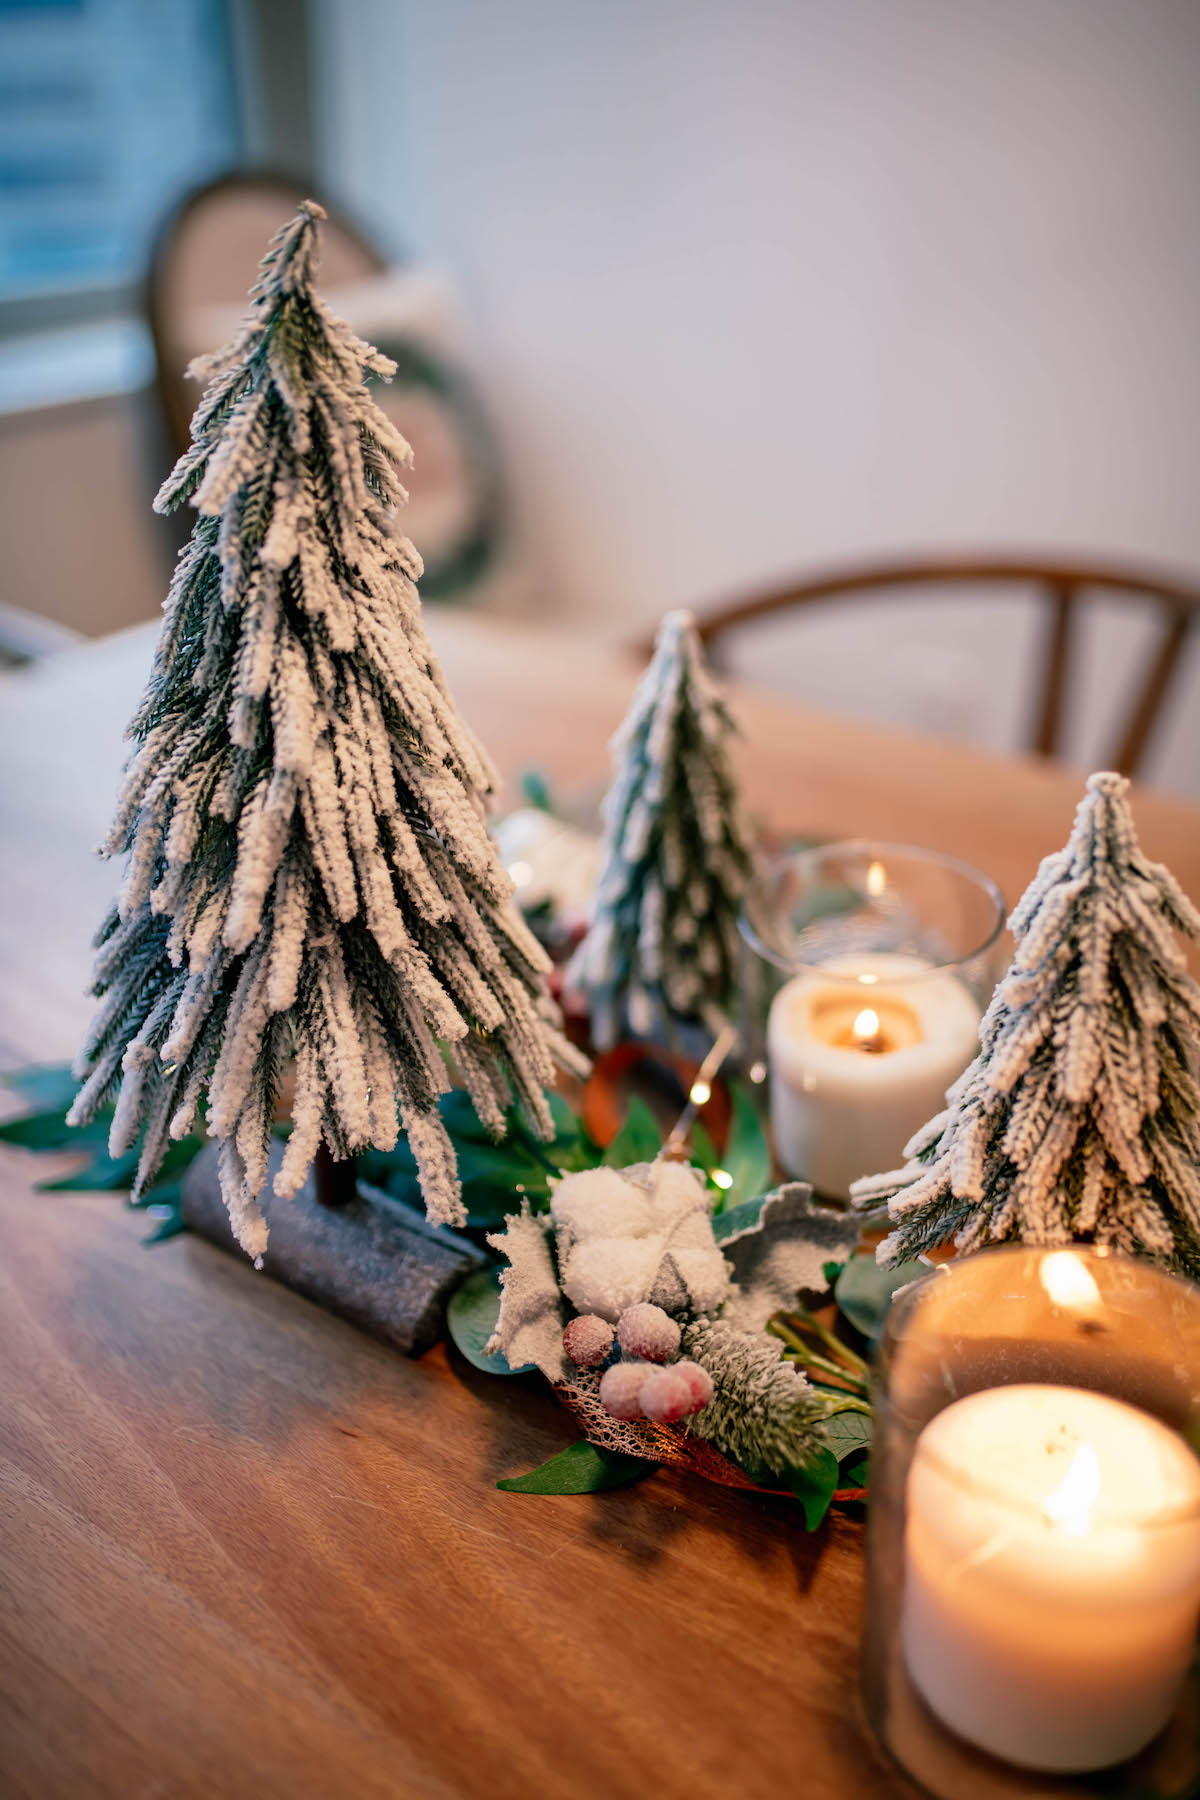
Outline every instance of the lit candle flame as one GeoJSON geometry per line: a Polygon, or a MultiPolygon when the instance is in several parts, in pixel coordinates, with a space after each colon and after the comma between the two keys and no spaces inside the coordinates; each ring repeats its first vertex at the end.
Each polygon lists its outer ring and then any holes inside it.
{"type": "Polygon", "coordinates": [[[868,895],[874,898],[882,895],[886,885],[886,874],[883,864],[877,860],[871,862],[868,868],[866,878],[866,884],[868,895]]]}
{"type": "Polygon", "coordinates": [[[1090,1528],[1092,1508],[1100,1493],[1101,1475],[1099,1460],[1095,1450],[1085,1444],[1076,1453],[1061,1483],[1048,1497],[1042,1506],[1045,1515],[1071,1535],[1085,1535],[1090,1528]]]}
{"type": "Polygon", "coordinates": [[[855,1018],[852,1028],[852,1034],[857,1043],[863,1047],[872,1048],[879,1035],[880,1023],[876,1010],[865,1008],[855,1018]]]}
{"type": "Polygon", "coordinates": [[[1080,1311],[1095,1311],[1102,1306],[1102,1296],[1094,1278],[1076,1253],[1069,1251],[1049,1253],[1042,1261],[1039,1272],[1041,1283],[1053,1303],[1062,1308],[1080,1311]]]}

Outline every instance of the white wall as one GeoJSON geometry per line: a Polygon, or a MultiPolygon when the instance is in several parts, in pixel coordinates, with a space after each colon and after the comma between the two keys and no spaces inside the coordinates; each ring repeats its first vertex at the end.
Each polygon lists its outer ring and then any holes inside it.
{"type": "MultiPolygon", "coordinates": [[[[706,600],[864,551],[968,545],[1114,552],[1200,570],[1200,8],[1191,0],[460,0],[317,0],[320,142],[328,178],[384,235],[448,266],[464,291],[509,443],[518,497],[545,550],[556,606],[628,629],[673,603],[706,600]]],[[[870,617],[806,625],[756,660],[799,692],[1009,742],[1027,705],[1015,643],[1031,629],[1008,609],[889,609],[870,617]]],[[[1167,784],[1200,791],[1200,651],[1194,647],[1186,687],[1149,773],[1167,784]]],[[[1080,703],[1079,755],[1092,758],[1103,693],[1128,666],[1128,632],[1088,644],[1101,686],[1080,703]]]]}

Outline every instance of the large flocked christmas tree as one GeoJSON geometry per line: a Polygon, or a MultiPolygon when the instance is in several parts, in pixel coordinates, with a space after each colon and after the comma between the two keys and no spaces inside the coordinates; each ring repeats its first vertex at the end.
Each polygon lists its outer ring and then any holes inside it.
{"type": "Polygon", "coordinates": [[[904,1169],[858,1181],[852,1191],[856,1204],[870,1210],[885,1200],[893,1230],[878,1251],[880,1261],[894,1264],[953,1238],[961,1253],[1008,1240],[1047,1245],[1086,1240],[1145,1255],[1200,1279],[1200,994],[1175,933],[1200,936],[1200,916],[1165,866],[1147,860],[1138,846],[1124,777],[1105,772],[1091,776],[1066,848],[1045,860],[1009,922],[1018,948],[980,1026],[980,1053],[947,1095],[948,1107],[913,1138],[904,1169]]]}
{"type": "Polygon", "coordinates": [[[568,984],[588,1001],[594,1042],[606,1049],[627,1029],[640,1036],[670,1030],[680,1021],[698,1021],[714,1032],[719,1029],[735,988],[738,965],[738,917],[753,866],[729,755],[732,722],[708,671],[691,615],[680,609],[663,618],[652,658],[614,742],[614,776],[604,805],[605,835],[601,873],[588,932],[568,969],[568,984]]]}
{"type": "Polygon", "coordinates": [[[265,1183],[270,1133],[285,1070],[293,1083],[292,1129],[274,1191],[294,1195],[322,1142],[339,1159],[407,1132],[432,1220],[462,1221],[455,1157],[436,1104],[451,1082],[441,1048],[445,1044],[482,1120],[499,1135],[514,1094],[547,1137],[554,1132],[543,1090],[559,1062],[577,1066],[545,989],[546,959],[518,915],[484,820],[494,772],[456,712],[422,627],[416,586],[421,559],[394,523],[410,448],[367,394],[365,373],[391,374],[393,365],[332,316],[313,290],[319,207],[309,201],[271,243],[244,327],[228,347],[192,367],[208,385],[192,424],[193,441],[154,502],[163,513],[189,502],[200,514],[171,586],[149,686],[128,733],[136,742],[105,852],[131,854],[120,896],[99,931],[93,990],[104,998],[80,1053],[74,1122],[88,1121],[120,1083],[110,1143],[115,1155],[144,1135],[136,1190],[149,1183],[170,1140],[192,1131],[205,1100],[226,1204],[239,1242],[256,1257],[267,1243],[258,1197],[265,1183]]]}

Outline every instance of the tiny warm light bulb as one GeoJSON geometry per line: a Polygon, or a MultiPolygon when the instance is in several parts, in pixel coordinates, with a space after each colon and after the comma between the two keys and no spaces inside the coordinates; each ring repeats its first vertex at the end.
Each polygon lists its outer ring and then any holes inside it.
{"type": "Polygon", "coordinates": [[[877,860],[871,862],[867,870],[866,881],[867,892],[872,898],[881,896],[885,890],[886,882],[886,874],[883,864],[877,860]]]}
{"type": "Polygon", "coordinates": [[[727,1170],[716,1168],[710,1171],[710,1178],[717,1186],[724,1190],[731,1188],[733,1184],[733,1177],[727,1170]]]}
{"type": "Polygon", "coordinates": [[[528,862],[519,860],[512,863],[509,868],[509,873],[515,886],[519,888],[530,885],[533,875],[533,869],[528,862]]]}
{"type": "Polygon", "coordinates": [[[852,1028],[852,1034],[857,1044],[865,1048],[872,1048],[879,1035],[880,1021],[877,1013],[872,1008],[864,1008],[855,1018],[852,1028]]]}
{"type": "Polygon", "coordinates": [[[711,1097],[711,1086],[707,1081],[697,1080],[691,1087],[689,1098],[692,1104],[699,1106],[705,1105],[711,1097]]]}

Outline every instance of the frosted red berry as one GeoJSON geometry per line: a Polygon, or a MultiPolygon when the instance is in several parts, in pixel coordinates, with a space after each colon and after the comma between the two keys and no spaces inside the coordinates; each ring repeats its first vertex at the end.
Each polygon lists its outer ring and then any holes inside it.
{"type": "Polygon", "coordinates": [[[656,1423],[667,1424],[675,1422],[687,1416],[693,1409],[692,1388],[686,1377],[680,1375],[675,1367],[670,1365],[655,1368],[645,1378],[637,1396],[643,1416],[656,1423]]]}
{"type": "Polygon", "coordinates": [[[643,1416],[639,1400],[639,1392],[647,1377],[647,1365],[643,1363],[621,1362],[608,1369],[601,1378],[599,1386],[599,1402],[612,1417],[625,1420],[633,1420],[643,1416]]]}
{"type": "Polygon", "coordinates": [[[592,1369],[600,1367],[607,1359],[614,1341],[613,1329],[609,1323],[595,1314],[582,1314],[569,1322],[563,1333],[563,1349],[568,1358],[579,1368],[592,1369]]]}
{"type": "Polygon", "coordinates": [[[668,1363],[678,1354],[681,1338],[680,1325],[662,1308],[647,1301],[629,1307],[622,1312],[617,1325],[617,1340],[624,1354],[656,1363],[668,1363]]]}
{"type": "Polygon", "coordinates": [[[713,1383],[708,1371],[698,1363],[689,1359],[684,1359],[672,1365],[673,1372],[687,1381],[691,1390],[692,1403],[689,1412],[698,1412],[708,1405],[713,1395],[713,1383]]]}

